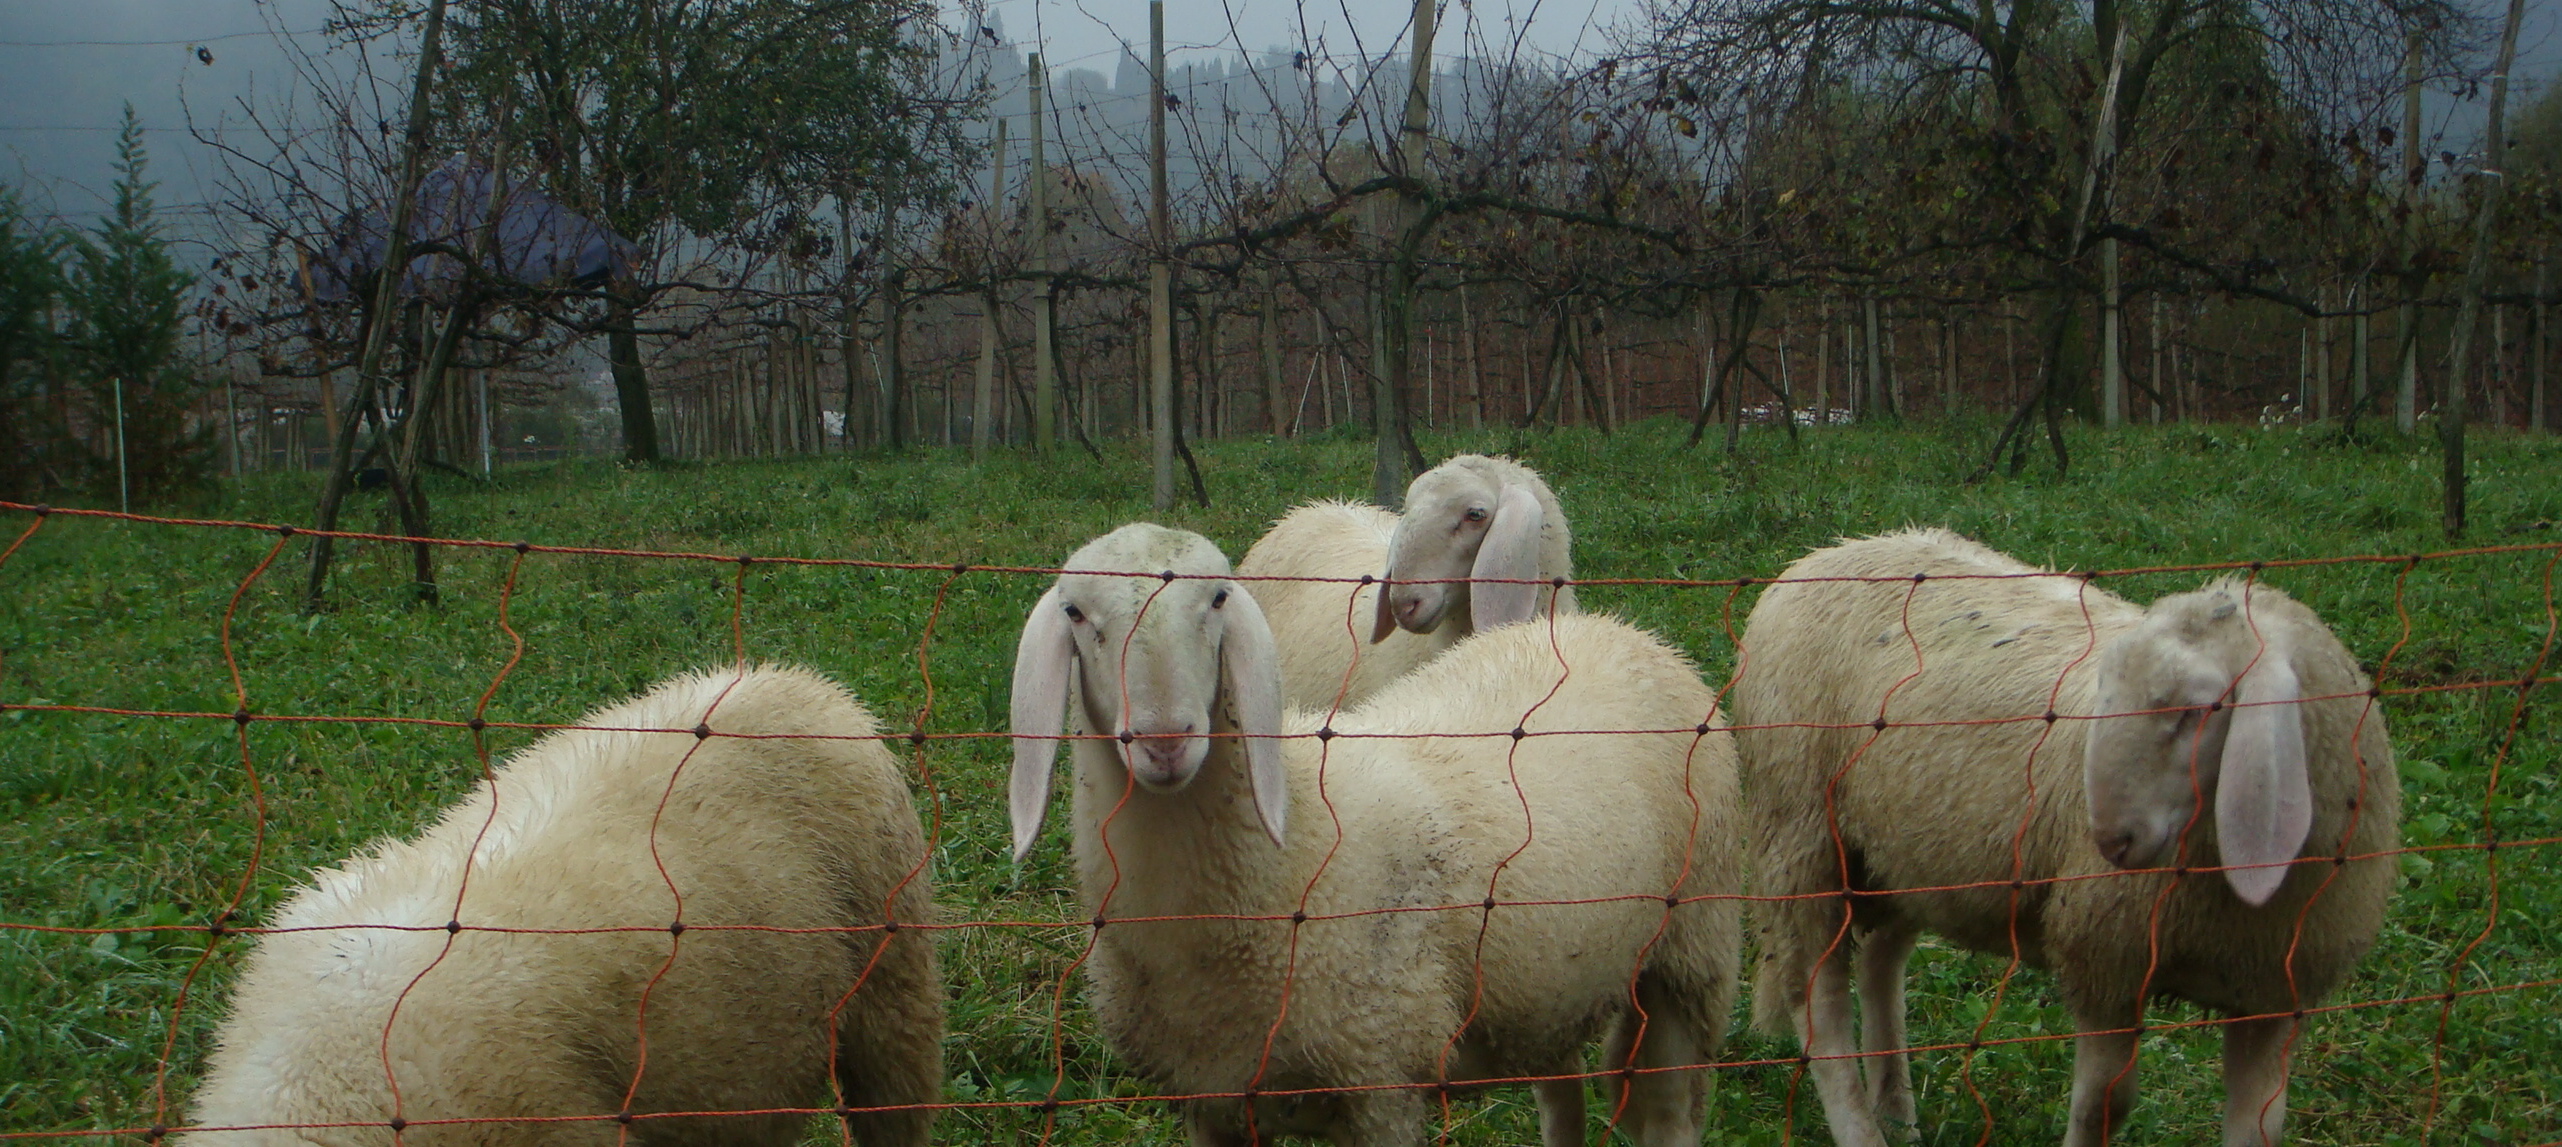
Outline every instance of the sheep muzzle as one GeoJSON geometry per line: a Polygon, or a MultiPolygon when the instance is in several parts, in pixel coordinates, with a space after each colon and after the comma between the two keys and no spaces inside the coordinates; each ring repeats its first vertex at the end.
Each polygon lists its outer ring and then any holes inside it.
{"type": "Polygon", "coordinates": [[[1451,587],[1446,584],[1422,584],[1418,585],[1395,585],[1389,590],[1392,613],[1398,627],[1412,633],[1427,634],[1436,629],[1450,608],[1452,596],[1451,587]]]}
{"type": "Polygon", "coordinates": [[[1156,793],[1175,793],[1186,787],[1197,774],[1207,754],[1208,739],[1198,734],[1196,725],[1187,725],[1181,729],[1162,732],[1125,732],[1122,760],[1140,787],[1156,793]]]}

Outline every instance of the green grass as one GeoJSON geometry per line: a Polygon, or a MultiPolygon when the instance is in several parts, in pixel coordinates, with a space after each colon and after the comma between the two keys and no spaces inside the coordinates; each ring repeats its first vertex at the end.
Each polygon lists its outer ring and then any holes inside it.
{"type": "MultiPolygon", "coordinates": [[[[676,670],[733,657],[733,595],[748,656],[809,662],[843,679],[893,726],[959,733],[1003,728],[1012,641],[1039,583],[1030,576],[718,563],[444,550],[441,607],[412,604],[405,555],[376,545],[345,552],[331,612],[300,613],[301,541],[242,589],[276,535],[54,517],[0,569],[0,700],[229,713],[235,705],[220,639],[225,604],[242,592],[231,638],[250,707],[263,713],[467,718],[510,654],[496,615],[503,583],[526,652],[490,700],[490,719],[561,722],[676,670]]],[[[2438,550],[2434,453],[2398,438],[2347,444],[2326,430],[2196,427],[2077,433],[2073,476],[1963,482],[1991,428],[1961,424],[1752,438],[1739,458],[1680,449],[1678,428],[1429,436],[1427,451],[1508,451],[1547,473],[1574,520],[1583,577],[1766,577],[1811,546],[1908,524],[1945,524],[2028,560],[2092,569],[2438,550]]],[[[595,463],[509,470],[487,487],[437,480],[437,533],[552,544],[946,563],[1052,565],[1089,537],[1146,513],[1144,454],[1124,443],[1103,460],[998,458],[979,468],[948,452],[627,470],[595,463]]],[[[0,715],[0,922],[111,930],[204,921],[229,901],[251,863],[255,820],[239,732],[230,722],[12,711],[0,715]]],[[[2300,1143],[2415,1144],[2434,1105],[2434,1143],[2541,1143],[2562,1126],[2562,1009],[2549,986],[2468,998],[2442,1027],[2436,1004],[2372,1007],[2320,1019],[2299,1052],[2292,1126],[2300,1143]]],[[[0,1134],[145,1125],[178,987],[207,940],[199,931],[73,935],[0,928],[0,1134]]],[[[267,813],[243,911],[259,919],[304,875],[380,834],[415,830],[481,772],[468,733],[382,725],[252,723],[245,737],[267,813]]],[[[2335,564],[2266,575],[2317,608],[2371,668],[2399,643],[2387,684],[2444,685],[2518,677],[2547,641],[2551,550],[2397,565],[2335,564]]],[[[2498,922],[2481,945],[2492,888],[2480,850],[2412,855],[2383,940],[2341,1000],[2372,1000],[2562,978],[2562,851],[2545,845],[2499,852],[2498,922]]],[[[2489,773],[2510,729],[2515,690],[2462,690],[2395,697],[2389,708],[2407,785],[2405,834],[2411,845],[2562,836],[2551,687],[2540,691],[2485,812],[2489,773]]],[[[1040,1098],[1052,1085],[1053,994],[1083,935],[1067,926],[948,933],[953,1100],[1040,1098]]],[[[1075,917],[1065,856],[1048,844],[1019,872],[1006,859],[1000,742],[932,741],[921,759],[940,796],[939,897],[954,920],[1075,917]]],[[[1367,491],[1368,443],[1339,438],[1298,443],[1220,442],[1197,446],[1214,504],[1163,515],[1238,553],[1290,503],[1367,491]]],[[[1917,1060],[1927,1143],[1974,1143],[1985,1129],[1971,1080],[2006,1145],[2059,1139],[2070,1044],[2062,1039],[1917,1060]]],[[[2562,542],[2562,441],[2476,435],[2474,544],[2562,542]]],[[[2211,1141],[2221,1097],[2212,1032],[2150,1036],[2132,1144],[2211,1141]]],[[[1722,683],[1751,593],[1718,588],[1590,587],[1582,600],[1667,634],[1722,683]]],[[[1711,1141],[1777,1144],[1793,1110],[1794,1134],[1824,1141],[1812,1089],[1775,1066],[1721,1071],[1711,1141]]],[[[1985,1005],[1998,964],[1925,946],[1912,978],[1916,1041],[1964,1041],[1985,1005]]],[[[168,1082],[174,1120],[243,942],[223,941],[179,1016],[168,1082]]],[[[1144,1094],[1112,1061],[1073,992],[1062,1017],[1066,1097],[1144,1094]]],[[[1057,1142],[1180,1141],[1164,1105],[1131,1102],[1062,1113],[1057,1142]]],[[[313,491],[298,475],[254,478],[183,512],[277,522],[304,521],[313,491]]],[[[1452,1138],[1468,1144],[1527,1141],[1537,1125],[1524,1091],[1459,1100],[1452,1138]]],[[[1986,1034],[1998,1038],[2071,1030],[2046,981],[2025,975],[1986,1034]]],[[[1037,1115],[1004,1110],[949,1114],[937,1134],[951,1142],[1009,1142],[1037,1131],[1037,1115]]],[[[2113,588],[2141,600],[2198,582],[2196,573],[2122,578],[2113,588]]],[[[1737,1027],[1730,1059],[1791,1055],[1737,1027]]],[[[382,526],[378,503],[359,500],[350,527],[382,526]]],[[[528,740],[497,730],[492,755],[528,740]]],[[[32,519],[3,514],[9,538],[32,519]]],[[[2162,1004],[2156,1022],[2194,1017],[2162,1004]]]]}

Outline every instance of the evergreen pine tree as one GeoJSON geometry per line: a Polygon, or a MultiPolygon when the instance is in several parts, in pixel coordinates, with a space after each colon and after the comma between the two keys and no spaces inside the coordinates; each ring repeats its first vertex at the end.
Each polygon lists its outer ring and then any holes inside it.
{"type": "Polygon", "coordinates": [[[147,162],[139,121],[128,103],[119,134],[111,210],[90,233],[76,237],[62,295],[68,319],[66,341],[87,396],[93,432],[89,436],[93,484],[110,497],[124,483],[135,500],[146,500],[202,480],[210,469],[212,428],[190,428],[190,415],[205,386],[181,358],[180,340],[186,295],[196,280],[175,265],[154,214],[152,194],[157,185],[144,176],[147,162]]]}

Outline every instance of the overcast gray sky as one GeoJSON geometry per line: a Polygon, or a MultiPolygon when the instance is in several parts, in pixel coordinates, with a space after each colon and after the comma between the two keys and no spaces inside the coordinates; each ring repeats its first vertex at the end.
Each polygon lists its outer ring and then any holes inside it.
{"type": "MultiPolygon", "coordinates": [[[[1172,49],[1239,48],[1259,54],[1264,48],[1321,40],[1330,54],[1364,51],[1375,57],[1404,36],[1412,6],[1402,0],[1178,0],[1167,5],[1167,40],[1172,49]]],[[[987,6],[1008,37],[1028,45],[1039,39],[1056,64],[1094,63],[1106,71],[1123,42],[1144,51],[1148,29],[1148,0],[993,0],[987,6]]],[[[1528,48],[1556,55],[1598,49],[1604,25],[1630,18],[1640,9],[1637,0],[1481,0],[1473,5],[1475,19],[1491,37],[1505,28],[1525,28],[1528,48]]],[[[1459,54],[1451,22],[1467,14],[1456,4],[1445,4],[1444,26],[1436,44],[1436,54],[1459,54]]],[[[944,8],[958,17],[962,4],[943,0],[944,8]]]]}
{"type": "Polygon", "coordinates": [[[185,132],[187,106],[206,118],[253,89],[290,82],[286,53],[269,33],[269,14],[285,29],[317,30],[326,7],[317,0],[0,0],[0,179],[19,185],[37,204],[81,220],[104,207],[120,107],[130,100],[146,127],[152,174],[164,183],[158,204],[179,225],[200,214],[211,181],[211,156],[185,132]],[[208,65],[195,54],[200,48],[213,59],[208,65]]]}
{"type": "MultiPolygon", "coordinates": [[[[285,51],[268,33],[270,26],[313,37],[328,10],[323,0],[0,0],[0,179],[20,185],[39,206],[85,222],[103,206],[118,110],[129,100],[148,126],[153,170],[164,184],[160,202],[183,234],[197,235],[213,172],[212,156],[183,131],[188,108],[203,122],[245,94],[292,82],[285,51]]],[[[1317,40],[1329,55],[1382,54],[1402,37],[1410,5],[1402,0],[1180,0],[1168,5],[1168,39],[1177,49],[1247,51],[1317,40]]],[[[989,8],[1009,39],[1031,46],[1037,38],[1058,67],[1089,65],[1109,75],[1121,45],[1146,43],[1147,0],[993,0],[989,8]]],[[[1527,22],[1524,46],[1534,52],[1580,56],[1605,45],[1604,27],[1633,19],[1640,0],[1475,0],[1473,12],[1494,51],[1507,51],[1505,21],[1527,22]]],[[[2541,80],[2562,65],[2562,4],[2530,3],[2520,76],[2541,80]]],[[[1473,46],[1454,42],[1460,4],[1446,4],[1439,54],[1457,54],[1473,46]]],[[[2433,101],[2432,120],[2452,109],[2443,97],[2433,101]]],[[[957,23],[957,0],[941,0],[957,23]]]]}
{"type": "MultiPolygon", "coordinates": [[[[267,32],[270,25],[303,34],[317,31],[328,12],[323,0],[0,0],[0,178],[19,184],[41,203],[76,218],[103,207],[116,124],[123,102],[131,101],[148,128],[154,172],[164,181],[163,208],[182,214],[209,195],[212,158],[182,130],[190,108],[201,123],[252,90],[292,82],[286,54],[267,32]]],[[[1179,49],[1242,45],[1251,52],[1321,38],[1330,53],[1381,52],[1403,35],[1409,6],[1401,0],[1312,0],[1306,6],[1274,0],[1180,0],[1168,5],[1168,40],[1179,49]]],[[[1109,75],[1121,44],[1146,45],[1147,0],[996,0],[988,8],[1010,38],[1030,46],[1038,36],[1059,68],[1088,64],[1109,75]]],[[[1633,13],[1636,0],[1482,0],[1474,6],[1483,22],[1526,17],[1534,51],[1571,54],[1600,44],[1598,24],[1633,13]]],[[[1461,49],[1446,31],[1439,48],[1446,53],[1461,49]]],[[[945,0],[945,9],[957,24],[962,8],[945,0]]]]}

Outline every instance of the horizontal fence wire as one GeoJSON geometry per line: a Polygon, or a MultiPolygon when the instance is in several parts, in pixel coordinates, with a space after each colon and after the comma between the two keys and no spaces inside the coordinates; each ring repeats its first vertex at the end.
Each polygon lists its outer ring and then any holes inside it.
{"type": "MultiPolygon", "coordinates": [[[[1511,728],[1392,733],[1334,729],[1334,722],[1346,709],[1342,692],[1314,730],[1273,734],[1214,733],[1215,738],[1316,742],[1320,779],[1336,740],[1509,740],[1515,751],[1532,739],[1691,736],[1693,755],[1706,740],[1754,730],[1824,730],[1866,735],[1862,753],[1889,729],[2037,726],[2031,758],[2058,724],[2198,712],[2194,705],[2142,708],[2100,713],[2058,712],[2052,699],[2044,711],[1965,719],[1889,719],[1886,712],[1897,690],[1924,672],[1923,649],[1908,620],[1902,635],[1915,655],[1912,673],[1888,689],[1875,717],[1856,721],[1783,721],[1728,724],[1720,712],[1751,667],[1751,652],[1740,639],[1735,612],[1744,591],[1782,585],[1861,583],[1903,585],[1907,600],[1930,584],[1957,581],[2043,580],[2064,583],[2081,601],[2090,646],[2058,675],[2049,697],[2060,697],[2066,679],[2096,654],[2100,631],[2090,617],[2088,593],[2101,583],[2142,575],[2197,573],[2230,575],[2247,588],[2268,571],[2350,566],[2378,567],[2394,571],[2393,600],[2401,635],[2375,663],[2372,688],[2274,701],[2244,701],[2229,693],[2213,707],[2234,709],[2360,701],[2362,723],[2387,698],[2470,692],[2513,694],[2492,751],[2480,810],[2482,838],[2317,855],[2252,865],[2216,866],[2181,863],[2046,876],[2015,875],[2007,879],[1876,890],[1850,889],[1805,893],[1682,893],[1692,874],[1686,866],[1671,890],[1577,897],[1497,899],[1491,880],[1485,898],[1430,904],[1398,904],[1344,911],[1307,912],[1308,900],[1334,858],[1330,851],[1303,889],[1297,911],[1161,915],[1096,913],[1085,919],[900,920],[893,916],[881,923],[807,927],[735,923],[692,923],[683,919],[683,895],[657,855],[656,824],[651,831],[653,862],[678,910],[668,921],[611,926],[550,928],[494,925],[463,920],[461,906],[484,842],[476,838],[453,896],[454,912],[444,924],[365,923],[263,927],[240,920],[264,856],[271,815],[250,735],[253,727],[266,724],[398,727],[468,731],[482,786],[495,786],[497,774],[486,736],[492,730],[543,734],[571,730],[692,736],[686,757],[712,740],[855,740],[907,747],[927,824],[926,848],[897,884],[902,889],[926,873],[931,857],[945,844],[947,791],[926,751],[931,743],[1014,740],[1016,733],[985,730],[928,731],[937,689],[932,654],[935,627],[942,621],[953,585],[964,575],[999,575],[1021,583],[1027,602],[1043,582],[1072,571],[1052,567],[712,553],[551,545],[483,539],[421,537],[353,531],[316,531],[272,523],[153,516],[0,501],[0,512],[25,515],[28,521],[0,553],[0,572],[48,522],[65,518],[117,521],[154,528],[243,531],[272,535],[275,541],[231,592],[217,628],[233,706],[230,711],[167,709],[0,698],[0,713],[40,713],[172,721],[230,721],[251,811],[249,858],[222,907],[203,923],[78,927],[0,919],[0,933],[89,937],[126,934],[201,935],[206,939],[170,1001],[150,1105],[155,1117],[150,1124],[97,1129],[0,1130],[0,1141],[131,1136],[154,1141],[179,1132],[281,1129],[317,1130],[389,1128],[396,1143],[405,1130],[462,1125],[615,1122],[627,1142],[633,1127],[659,1120],[765,1116],[837,1117],[844,1143],[854,1141],[848,1116],[882,1112],[1009,1110],[1042,1114],[1041,1142],[1049,1141],[1061,1112],[1096,1106],[1194,1100],[1244,1101],[1251,1121],[1260,1101],[1376,1092],[1414,1091],[1438,1098],[1446,1135],[1453,1093],[1464,1088],[1570,1080],[1625,1081],[1656,1074],[1753,1068],[1790,1068],[1787,1102],[1792,1126],[1809,1071],[1819,1063],[1918,1053],[1959,1055],[1961,1077],[1980,1110],[1986,1142],[1993,1135],[1995,1113],[1972,1079],[1973,1063],[1985,1050],[2096,1036],[2148,1035],[2273,1020],[2293,1021],[2288,1044],[2301,1036],[2301,1021],[2316,1016],[2396,1008],[2437,1008],[2427,1111],[2433,1131],[2447,1035],[2460,1001],[2562,987],[2562,977],[2462,987],[2465,967],[2500,924],[2501,860],[2562,845],[2562,836],[2500,839],[2491,826],[2503,775],[2525,730],[2529,701],[2537,689],[2562,680],[2553,670],[2557,623],[2554,577],[2562,543],[2480,546],[2425,552],[2180,564],[2100,570],[1911,575],[1892,577],[1575,578],[1529,579],[1528,584],[1583,587],[1618,586],[1723,591],[1723,633],[1737,650],[1735,669],[1715,692],[1715,706],[1693,723],[1655,728],[1529,728],[1546,699],[1524,712],[1511,728]],[[1837,1053],[1722,1059],[1700,1065],[1640,1066],[1483,1079],[1374,1082],[1303,1088],[1263,1087],[1277,1039],[1288,1017],[1293,981],[1287,974],[1252,1082],[1237,1090],[1165,1094],[1081,1096],[1063,1094],[1069,1072],[1064,1016],[1079,968],[1095,956],[1097,939],[1107,927],[1132,924],[1216,921],[1289,925],[1290,964],[1295,969],[1301,932],[1307,925],[1373,917],[1477,913],[1479,944],[1497,910],[1656,902],[1664,906],[1660,934],[1681,907],[1717,900],[1762,905],[1836,901],[1846,906],[1834,949],[1849,943],[1849,902],[1907,895],[2008,891],[2015,907],[2024,892],[2099,881],[2170,876],[2156,903],[2155,960],[2159,960],[2159,907],[2179,881],[2253,868],[2326,868],[2335,874],[2350,865],[2434,854],[2481,854],[2490,887],[2480,927],[2451,961],[2442,991],[2315,1004],[2265,1014],[2140,1022],[2136,1026],[2007,1036],[1986,1034],[2022,962],[2015,939],[2012,957],[1993,985],[1993,1000],[1967,1040],[1837,1053]],[[556,1115],[406,1118],[402,1112],[401,1079],[393,1064],[391,1029],[410,993],[403,990],[381,1035],[380,1058],[392,1109],[379,1121],[191,1126],[182,1121],[183,1097],[172,1092],[171,1080],[189,1070],[177,1050],[187,1011],[223,941],[233,937],[260,937],[324,931],[445,934],[444,950],[409,982],[414,989],[464,934],[565,936],[656,933],[669,935],[669,953],[640,991],[640,1018],[633,1033],[640,1056],[620,1110],[556,1115]],[[847,1103],[839,1082],[831,1104],[714,1111],[633,1110],[649,1060],[648,1000],[677,961],[684,936],[701,933],[746,933],[877,937],[872,959],[876,965],[893,934],[907,929],[933,934],[1005,931],[1053,935],[1083,946],[1050,988],[1052,1078],[1047,1094],[1034,1098],[861,1106],[847,1103]],[[793,733],[744,733],[710,728],[711,710],[695,726],[639,726],[491,720],[485,714],[526,656],[527,641],[510,620],[526,558],[537,553],[639,562],[709,563],[729,566],[729,650],[741,680],[749,665],[746,578],[755,565],[838,567],[942,575],[915,649],[915,668],[925,699],[906,726],[857,737],[793,733]],[[471,704],[446,717],[253,710],[234,640],[241,604],[298,535],[511,553],[497,594],[496,621],[509,651],[498,671],[471,704]],[[2520,619],[2522,626],[2541,630],[2534,657],[2518,674],[2477,680],[2406,683],[2394,681],[2395,662],[2412,638],[2412,621],[2404,590],[2413,571],[2454,559],[2541,554],[2541,618],[2520,619]]],[[[1341,584],[1346,590],[1345,636],[1358,644],[1354,596],[1380,579],[1369,575],[1337,578],[1222,578],[1242,582],[1293,580],[1341,584]]],[[[1133,734],[1070,733],[1042,740],[1130,743],[1133,734]]],[[[869,963],[838,999],[838,1011],[866,987],[874,966],[869,963]]],[[[1527,850],[1537,827],[1524,792],[1521,809],[1525,836],[1513,858],[1527,850]]],[[[1170,584],[1196,576],[1168,572],[1120,575],[1170,584]]],[[[1555,645],[1559,685],[1577,669],[1555,645]]],[[[1342,817],[1329,803],[1337,850],[1342,846],[1342,817]]],[[[1465,1022],[1445,1041],[1444,1060],[1466,1032],[1465,1022]]],[[[1626,1100],[1624,1091],[1609,1116],[1615,1130],[1626,1100]]],[[[479,831],[485,838],[496,818],[495,804],[479,831]]],[[[1630,970],[1629,995],[1635,1001],[1639,969],[1630,970]]],[[[1544,619],[1553,637],[1557,620],[1552,612],[1544,619]]],[[[1476,970],[1480,995],[1485,975],[1481,961],[1476,970]]],[[[0,652],[0,681],[6,681],[5,654],[0,652]]],[[[1833,845],[1846,849],[1836,825],[1833,845]]],[[[1695,792],[1691,816],[1701,816],[1695,792]]],[[[2536,1147],[2562,1147],[2561,1138],[2536,1147]]]]}

